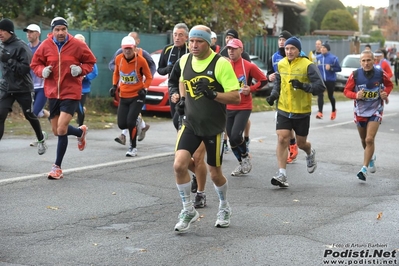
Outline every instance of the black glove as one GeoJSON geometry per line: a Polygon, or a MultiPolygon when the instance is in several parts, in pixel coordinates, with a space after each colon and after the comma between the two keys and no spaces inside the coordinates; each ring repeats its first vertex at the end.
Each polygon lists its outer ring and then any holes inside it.
{"type": "Polygon", "coordinates": [[[205,78],[202,78],[193,85],[196,87],[195,92],[197,94],[201,93],[207,98],[211,100],[213,100],[216,98],[217,94],[217,92],[210,89],[209,88],[209,80],[205,78]]]}
{"type": "Polygon", "coordinates": [[[292,85],[294,89],[299,89],[304,90],[304,84],[298,80],[297,79],[293,79],[289,81],[292,85]]]}
{"type": "Polygon", "coordinates": [[[139,99],[144,100],[145,100],[147,92],[147,90],[145,89],[141,89],[138,93],[139,99]]]}
{"type": "Polygon", "coordinates": [[[277,98],[275,95],[271,95],[266,98],[267,103],[271,106],[273,106],[275,101],[277,98]]]}
{"type": "Polygon", "coordinates": [[[169,75],[171,73],[173,68],[173,64],[169,64],[168,66],[167,64],[166,71],[169,75]]]}
{"type": "Polygon", "coordinates": [[[180,101],[176,104],[175,109],[177,113],[181,116],[184,115],[185,101],[185,97],[181,97],[180,101]]]}
{"type": "Polygon", "coordinates": [[[5,63],[6,62],[11,58],[11,54],[5,49],[2,49],[1,53],[0,51],[0,60],[5,63]]]}
{"type": "Polygon", "coordinates": [[[117,91],[117,87],[118,86],[114,85],[110,88],[109,93],[111,97],[115,97],[116,89],[117,91]]]}

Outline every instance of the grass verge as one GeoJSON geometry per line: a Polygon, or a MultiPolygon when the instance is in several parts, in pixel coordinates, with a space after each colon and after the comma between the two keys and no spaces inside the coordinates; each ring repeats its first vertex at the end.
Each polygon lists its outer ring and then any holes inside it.
{"type": "MultiPolygon", "coordinates": [[[[117,128],[116,119],[117,108],[113,106],[111,98],[88,98],[85,106],[86,110],[85,124],[91,129],[102,129],[117,128]]],[[[14,102],[13,111],[10,113],[5,122],[5,135],[29,135],[34,136],[34,133],[29,123],[24,117],[18,104],[14,102]]],[[[271,106],[265,101],[265,97],[253,97],[253,112],[274,111],[276,106],[271,106]]],[[[163,121],[167,121],[171,119],[169,113],[144,113],[143,115],[146,122],[163,121]]],[[[43,130],[51,133],[51,127],[49,121],[46,119],[39,119],[43,130]]],[[[342,92],[335,92],[334,95],[337,101],[346,101],[350,100],[344,96],[342,92]]],[[[315,95],[312,99],[312,104],[317,105],[317,98],[315,95]]],[[[76,120],[76,114],[72,121],[72,125],[77,125],[76,120]]],[[[325,103],[329,102],[327,95],[325,94],[325,103]]],[[[394,90],[399,92],[399,87],[395,86],[394,90]]]]}

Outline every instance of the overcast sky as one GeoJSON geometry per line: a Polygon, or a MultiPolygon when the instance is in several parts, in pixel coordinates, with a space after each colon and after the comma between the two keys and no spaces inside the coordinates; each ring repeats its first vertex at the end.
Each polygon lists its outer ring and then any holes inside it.
{"type": "MultiPolygon", "coordinates": [[[[362,4],[365,6],[372,6],[376,8],[384,7],[388,7],[389,3],[389,0],[340,0],[344,5],[345,6],[349,6],[356,7],[362,4]]],[[[303,0],[291,0],[294,2],[301,2],[305,3],[305,1],[303,0]]]]}
{"type": "Polygon", "coordinates": [[[345,6],[349,6],[356,7],[360,5],[361,4],[365,6],[372,6],[376,8],[384,7],[388,7],[389,5],[389,0],[341,0],[341,1],[345,6]]]}

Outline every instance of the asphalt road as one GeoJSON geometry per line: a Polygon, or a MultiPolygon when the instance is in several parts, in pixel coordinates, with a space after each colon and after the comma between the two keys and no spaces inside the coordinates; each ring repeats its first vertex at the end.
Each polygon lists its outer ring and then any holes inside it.
{"type": "Polygon", "coordinates": [[[0,265],[218,265],[329,265],[333,264],[352,265],[399,265],[396,253],[399,249],[399,190],[397,153],[399,146],[399,94],[392,94],[376,139],[377,173],[369,175],[367,182],[360,182],[355,176],[362,166],[363,153],[357,131],[352,119],[352,102],[337,102],[337,120],[329,121],[330,105],[325,104],[325,120],[314,119],[317,110],[314,106],[309,137],[317,153],[318,168],[312,175],[306,172],[305,152],[300,151],[297,162],[287,167],[289,189],[279,189],[269,183],[277,168],[275,153],[276,142],[274,112],[252,113],[251,146],[253,170],[246,177],[233,177],[229,175],[238,163],[231,153],[225,155],[223,169],[229,183],[228,198],[233,211],[230,228],[214,228],[218,204],[217,196],[209,179],[206,188],[208,207],[199,210],[200,219],[192,225],[188,234],[176,235],[173,229],[182,206],[175,185],[172,165],[175,133],[172,122],[152,123],[145,140],[138,145],[139,157],[125,158],[126,147],[112,141],[120,132],[116,129],[89,131],[87,149],[80,153],[77,148],[76,139],[71,138],[63,165],[64,179],[57,181],[47,180],[46,175],[55,159],[56,137],[49,137],[47,154],[38,156],[36,148],[29,147],[30,137],[14,137],[6,134],[0,144],[0,265]]]}

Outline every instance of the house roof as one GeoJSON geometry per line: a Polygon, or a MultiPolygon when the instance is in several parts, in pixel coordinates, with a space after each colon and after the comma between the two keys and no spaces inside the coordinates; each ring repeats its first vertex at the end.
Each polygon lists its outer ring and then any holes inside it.
{"type": "Polygon", "coordinates": [[[277,7],[285,7],[295,9],[293,10],[299,13],[300,13],[306,10],[306,7],[303,6],[297,3],[293,2],[289,0],[275,0],[274,3],[277,7]]]}
{"type": "Polygon", "coordinates": [[[360,34],[358,31],[340,30],[316,30],[312,33],[315,35],[322,35],[339,36],[360,36],[360,34]]]}

